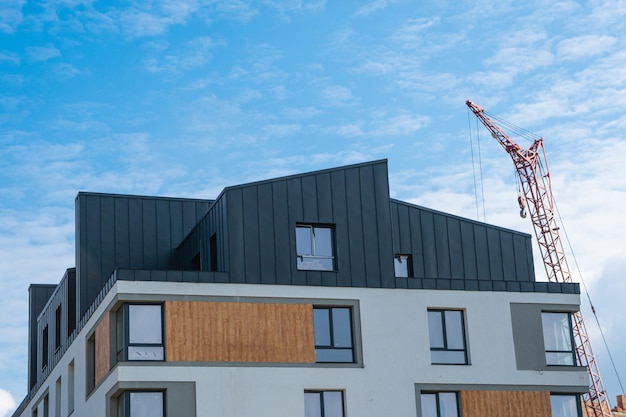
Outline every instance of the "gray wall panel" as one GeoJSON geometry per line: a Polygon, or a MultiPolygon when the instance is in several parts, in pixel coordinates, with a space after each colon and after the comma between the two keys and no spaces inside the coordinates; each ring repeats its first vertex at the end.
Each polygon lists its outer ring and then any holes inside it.
{"type": "MultiPolygon", "coordinates": [[[[347,219],[343,220],[348,223],[348,235],[337,235],[337,241],[348,238],[349,242],[349,251],[351,282],[351,286],[366,286],[366,280],[365,257],[363,242],[364,238],[363,234],[364,230],[361,206],[361,196],[360,177],[358,168],[345,169],[345,183],[347,202],[347,219]]],[[[335,221],[340,222],[341,218],[335,221]]],[[[347,244],[342,242],[342,246],[347,244]]]]}
{"type": "Polygon", "coordinates": [[[478,279],[476,255],[476,249],[474,235],[474,228],[472,223],[460,221],[460,225],[462,246],[463,248],[463,272],[460,278],[465,279],[478,279]]]}
{"type": "Polygon", "coordinates": [[[381,286],[387,288],[395,288],[395,282],[393,262],[393,245],[390,202],[389,193],[389,185],[387,173],[387,163],[382,164],[376,164],[372,166],[374,173],[374,183],[376,194],[375,205],[376,207],[377,237],[378,258],[380,263],[380,276],[381,286]]]}
{"type": "Polygon", "coordinates": [[[241,189],[235,189],[227,192],[228,197],[227,206],[227,212],[229,213],[228,226],[228,232],[229,238],[228,247],[228,251],[230,259],[229,270],[232,282],[244,282],[245,278],[245,269],[244,258],[245,254],[244,243],[243,206],[243,195],[241,189]]]}
{"type": "Polygon", "coordinates": [[[156,230],[156,254],[158,269],[166,269],[171,265],[172,249],[171,228],[172,218],[170,212],[170,204],[164,200],[156,200],[156,217],[159,224],[156,230]]]}
{"type": "Polygon", "coordinates": [[[483,225],[474,224],[474,232],[476,252],[477,270],[478,274],[477,278],[480,280],[490,280],[490,270],[489,253],[487,239],[487,228],[483,225]]]}
{"type": "MultiPolygon", "coordinates": [[[[276,239],[274,235],[274,220],[277,214],[274,212],[273,195],[272,193],[273,189],[272,184],[265,183],[258,186],[258,208],[257,213],[259,220],[259,243],[260,279],[263,284],[274,284],[277,282],[276,264],[277,253],[276,246],[276,239]]],[[[281,235],[285,236],[284,228],[281,235]]]]}
{"type": "Polygon", "coordinates": [[[123,265],[130,265],[130,246],[128,205],[126,199],[113,198],[114,204],[114,209],[115,223],[112,228],[115,232],[115,257],[116,261],[123,265]]]}
{"type": "Polygon", "coordinates": [[[350,239],[345,237],[349,236],[350,225],[351,219],[348,217],[347,196],[345,173],[342,169],[341,171],[334,171],[330,173],[333,200],[332,205],[332,213],[335,226],[336,261],[337,273],[336,277],[337,285],[342,286],[352,286],[352,261],[350,257],[351,249],[350,239]]]}
{"type": "Polygon", "coordinates": [[[334,198],[339,197],[343,190],[333,190],[331,184],[331,177],[330,173],[323,173],[315,176],[316,180],[317,202],[318,218],[321,223],[334,223],[333,210],[334,198]],[[336,192],[340,195],[335,196],[336,192]]]}
{"type": "MultiPolygon", "coordinates": [[[[382,261],[379,256],[378,245],[379,234],[377,221],[376,200],[377,196],[374,181],[374,175],[372,167],[363,167],[359,169],[360,175],[362,221],[363,227],[363,249],[365,254],[366,284],[369,287],[381,287],[381,273],[380,262],[382,261]]],[[[390,256],[386,261],[391,262],[390,256]]]]}
{"type": "Polygon", "coordinates": [[[156,205],[154,200],[142,199],[142,232],[143,251],[144,255],[143,262],[144,268],[148,265],[158,266],[157,247],[157,229],[164,226],[158,222],[156,216],[156,205]]]}
{"type": "Polygon", "coordinates": [[[498,230],[493,228],[488,228],[487,233],[489,256],[489,280],[503,280],[502,246],[500,238],[500,234],[498,230]]]}
{"type": "Polygon", "coordinates": [[[321,223],[317,207],[318,201],[317,191],[316,176],[312,175],[308,175],[303,177],[299,180],[300,184],[302,199],[302,219],[307,222],[312,223],[321,223]]]}
{"type": "Polygon", "coordinates": [[[417,278],[424,278],[426,273],[424,259],[424,244],[422,230],[422,222],[421,217],[422,211],[415,209],[411,209],[409,213],[409,219],[410,223],[409,228],[411,236],[411,246],[410,251],[412,258],[413,275],[417,278]]]}
{"type": "Polygon", "coordinates": [[[142,229],[143,225],[142,212],[143,214],[141,200],[138,198],[130,198],[127,203],[128,205],[129,231],[129,244],[130,250],[129,267],[132,269],[141,269],[144,263],[143,254],[143,246],[142,229]]]}
{"type": "Polygon", "coordinates": [[[437,264],[438,265],[437,259],[436,238],[434,215],[432,213],[423,211],[420,216],[421,226],[421,233],[423,252],[424,278],[434,278],[438,276],[437,264]]]}
{"type": "Polygon", "coordinates": [[[286,181],[287,188],[288,218],[289,239],[290,243],[289,252],[291,258],[289,264],[291,268],[291,283],[293,284],[306,285],[306,272],[297,270],[297,266],[295,258],[295,225],[299,222],[310,222],[311,219],[305,219],[302,204],[303,198],[300,178],[291,178],[286,181]]]}
{"type": "Polygon", "coordinates": [[[437,275],[434,275],[433,278],[442,278],[447,279],[451,278],[450,271],[450,244],[448,239],[447,220],[446,216],[439,214],[435,214],[434,219],[436,248],[437,270],[437,275]]]}
{"type": "Polygon", "coordinates": [[[463,279],[465,275],[464,270],[464,260],[463,243],[461,235],[461,222],[455,218],[448,218],[447,224],[448,228],[449,255],[450,261],[450,276],[454,279],[463,279]]]}
{"type": "MultiPolygon", "coordinates": [[[[260,237],[259,212],[261,210],[271,211],[271,206],[267,207],[260,207],[257,197],[258,186],[255,186],[242,188],[243,235],[244,251],[244,256],[242,260],[245,266],[244,273],[244,282],[256,284],[261,282],[261,273],[260,254],[262,243],[260,237]]],[[[271,245],[271,242],[267,242],[266,245],[271,245]]]]}
{"type": "Polygon", "coordinates": [[[285,181],[271,183],[272,191],[273,215],[272,223],[274,240],[276,283],[279,284],[290,284],[291,280],[292,270],[295,259],[291,252],[290,239],[292,235],[290,231],[291,228],[288,214],[287,185],[285,181]]]}

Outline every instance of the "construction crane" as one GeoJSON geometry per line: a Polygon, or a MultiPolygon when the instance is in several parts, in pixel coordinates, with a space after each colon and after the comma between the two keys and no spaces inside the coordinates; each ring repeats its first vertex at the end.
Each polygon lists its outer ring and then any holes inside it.
{"type": "MultiPolygon", "coordinates": [[[[544,145],[543,138],[536,139],[529,148],[523,148],[512,140],[485,112],[483,108],[469,100],[465,103],[469,108],[511,157],[520,181],[522,190],[518,198],[521,216],[526,218],[526,207],[528,209],[549,282],[568,283],[572,280],[555,216],[555,208],[551,186],[551,182],[544,145]]],[[[589,392],[582,395],[582,404],[586,417],[611,417],[610,407],[581,312],[577,312],[572,315],[575,349],[579,365],[587,367],[590,377],[589,392]]]]}

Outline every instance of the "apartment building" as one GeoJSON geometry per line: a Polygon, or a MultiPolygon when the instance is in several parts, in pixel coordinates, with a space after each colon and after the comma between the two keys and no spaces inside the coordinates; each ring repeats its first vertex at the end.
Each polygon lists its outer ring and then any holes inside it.
{"type": "Polygon", "coordinates": [[[587,369],[576,365],[570,315],[579,309],[579,285],[541,282],[535,280],[530,235],[451,215],[390,198],[386,160],[381,160],[225,188],[215,200],[81,193],[76,197],[76,266],[67,270],[59,284],[30,286],[28,394],[13,416],[163,417],[236,416],[354,417],[358,416],[461,417],[581,417],[579,395],[588,388],[587,369]]]}

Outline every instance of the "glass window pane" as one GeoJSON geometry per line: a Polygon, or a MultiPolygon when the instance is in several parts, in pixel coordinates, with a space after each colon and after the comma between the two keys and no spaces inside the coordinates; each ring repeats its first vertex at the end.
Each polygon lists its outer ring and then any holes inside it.
{"type": "Polygon", "coordinates": [[[458,417],[458,413],[457,400],[456,393],[439,393],[440,417],[458,417]]]}
{"type": "Polygon", "coordinates": [[[128,346],[128,360],[164,360],[164,350],[162,346],[128,346]]]}
{"type": "Polygon", "coordinates": [[[343,417],[343,393],[340,391],[327,391],[323,393],[324,405],[324,417],[343,417]]]}
{"type": "Polygon", "coordinates": [[[574,366],[574,358],[573,353],[569,352],[546,352],[546,365],[567,365],[574,366]]]}
{"type": "Polygon", "coordinates": [[[130,415],[133,417],[163,417],[163,392],[130,392],[130,415]]]}
{"type": "Polygon", "coordinates": [[[436,394],[421,394],[421,407],[422,417],[437,417],[436,394]]]}
{"type": "Polygon", "coordinates": [[[329,309],[322,309],[316,308],[313,310],[314,316],[314,328],[315,346],[331,346],[329,309]]]}
{"type": "Polygon", "coordinates": [[[349,308],[332,308],[333,324],[334,347],[352,347],[351,317],[349,308]]]}
{"type": "Polygon", "coordinates": [[[129,343],[162,344],[162,339],[161,310],[161,306],[157,305],[129,305],[129,343]]]}
{"type": "Polygon", "coordinates": [[[462,318],[462,311],[445,311],[445,323],[446,329],[447,349],[464,349],[463,327],[462,318]]]}
{"type": "Polygon", "coordinates": [[[353,356],[353,349],[315,349],[316,357],[316,362],[342,363],[351,363],[354,361],[353,356]]]}
{"type": "Polygon", "coordinates": [[[297,226],[296,229],[296,250],[298,255],[312,255],[311,234],[311,228],[307,226],[297,226]]]}
{"type": "Polygon", "coordinates": [[[408,261],[407,257],[404,256],[394,257],[394,263],[395,277],[408,277],[408,261]]]}
{"type": "Polygon", "coordinates": [[[311,393],[305,392],[304,396],[305,406],[305,417],[321,417],[321,400],[320,402],[321,393],[311,393]]]}
{"type": "Polygon", "coordinates": [[[435,350],[431,350],[431,363],[436,364],[466,364],[465,351],[435,350]]]}
{"type": "Polygon", "coordinates": [[[547,313],[543,312],[542,315],[544,341],[546,350],[556,350],[565,351],[572,350],[571,337],[571,333],[569,321],[569,313],[547,313]]]}
{"type": "Polygon", "coordinates": [[[297,268],[300,270],[309,270],[326,271],[330,271],[334,270],[334,260],[331,258],[325,258],[307,257],[308,256],[301,257],[300,255],[297,259],[297,268]]]}
{"type": "Polygon", "coordinates": [[[430,348],[443,348],[444,346],[443,332],[442,317],[442,312],[438,311],[428,311],[428,320],[429,330],[430,348]]]}
{"type": "Polygon", "coordinates": [[[315,252],[315,256],[333,256],[332,245],[332,229],[325,227],[314,227],[315,252]]]}
{"type": "Polygon", "coordinates": [[[551,401],[552,417],[579,417],[577,404],[578,400],[577,396],[573,395],[551,395],[551,401]]]}

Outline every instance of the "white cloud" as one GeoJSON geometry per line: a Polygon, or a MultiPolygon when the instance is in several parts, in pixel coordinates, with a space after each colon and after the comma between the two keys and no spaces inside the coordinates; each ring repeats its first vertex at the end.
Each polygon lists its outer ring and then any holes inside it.
{"type": "Polygon", "coordinates": [[[26,1],[27,0],[10,0],[0,2],[0,32],[3,32],[11,34],[15,32],[17,28],[23,20],[22,8],[26,1]]]}
{"type": "Polygon", "coordinates": [[[602,54],[611,48],[618,41],[614,36],[592,35],[585,35],[563,40],[557,45],[557,55],[560,59],[567,60],[576,60],[583,59],[602,54]]]}
{"type": "Polygon", "coordinates": [[[61,53],[57,48],[52,45],[48,44],[47,46],[35,46],[26,48],[26,54],[30,61],[37,62],[43,61],[47,61],[53,58],[60,57],[61,53]]]}
{"type": "Polygon", "coordinates": [[[13,411],[14,411],[16,407],[16,403],[11,394],[7,391],[1,388],[0,389],[0,417],[6,417],[10,416],[13,411]]]}
{"type": "Polygon", "coordinates": [[[359,7],[355,13],[355,15],[360,16],[368,16],[380,10],[382,10],[393,4],[398,2],[400,0],[375,0],[363,6],[359,7]]]}

